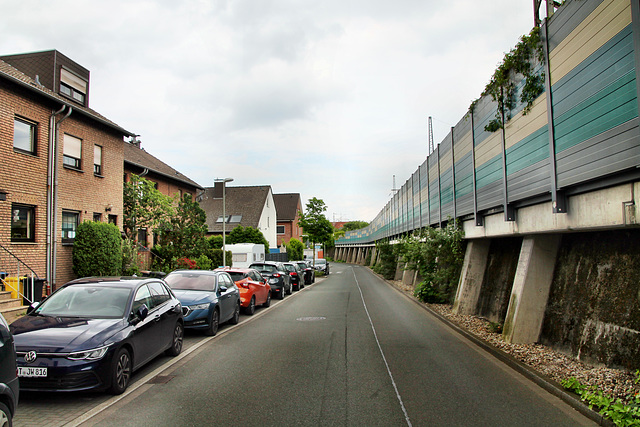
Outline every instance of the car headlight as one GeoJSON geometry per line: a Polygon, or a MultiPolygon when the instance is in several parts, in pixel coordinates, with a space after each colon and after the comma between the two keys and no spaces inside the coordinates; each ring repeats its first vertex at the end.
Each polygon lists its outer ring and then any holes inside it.
{"type": "Polygon", "coordinates": [[[208,309],[209,307],[209,303],[203,303],[205,304],[201,304],[189,306],[189,309],[193,311],[198,310],[204,309],[208,309]]]}
{"type": "Polygon", "coordinates": [[[71,360],[99,360],[105,355],[109,348],[109,346],[105,346],[99,348],[78,352],[71,353],[66,357],[71,360]]]}

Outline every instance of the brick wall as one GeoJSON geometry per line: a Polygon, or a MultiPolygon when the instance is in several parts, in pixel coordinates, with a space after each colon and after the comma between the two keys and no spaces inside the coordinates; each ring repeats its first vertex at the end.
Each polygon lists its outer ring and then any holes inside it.
{"type": "MultiPolygon", "coordinates": [[[[93,220],[93,213],[101,213],[102,221],[107,222],[110,215],[116,216],[116,223],[122,230],[122,214],[123,196],[122,192],[123,172],[123,136],[105,127],[81,116],[73,114],[61,124],[59,140],[63,141],[63,135],[68,134],[82,140],[82,154],[81,171],[65,167],[60,167],[59,172],[57,241],[59,242],[57,256],[56,283],[61,284],[76,277],[72,269],[72,245],[61,243],[62,223],[62,210],[79,212],[79,218],[80,222],[93,220]],[[100,175],[94,175],[94,145],[100,145],[102,149],[102,170],[100,175]]],[[[63,165],[62,144],[58,154],[58,164],[63,165]]]]}
{"type": "MultiPolygon", "coordinates": [[[[41,278],[46,277],[46,210],[47,166],[50,108],[37,101],[29,92],[20,88],[2,84],[0,88],[0,190],[7,193],[5,201],[0,201],[0,243],[27,264],[41,278]],[[35,243],[11,243],[11,229],[12,203],[17,203],[35,206],[35,243]],[[14,118],[17,116],[36,123],[36,151],[34,155],[13,151],[14,118]]],[[[5,271],[11,275],[18,274],[18,263],[5,252],[0,250],[0,271],[5,271]]],[[[29,273],[24,266],[20,266],[20,276],[29,273]]]]}
{"type": "MultiPolygon", "coordinates": [[[[61,107],[19,87],[4,83],[0,88],[0,190],[7,192],[7,201],[0,201],[0,244],[8,248],[35,270],[40,278],[46,278],[46,262],[47,170],[50,114],[61,107]],[[20,203],[35,206],[35,243],[12,243],[10,239],[11,215],[11,203],[20,203]],[[36,155],[25,154],[14,150],[13,145],[14,119],[16,115],[37,123],[36,155]]],[[[57,158],[59,167],[58,178],[57,228],[56,232],[57,254],[56,283],[50,285],[54,288],[74,278],[72,266],[72,245],[61,244],[62,210],[78,211],[80,221],[93,220],[93,213],[101,213],[103,221],[107,222],[109,214],[117,216],[117,224],[121,229],[122,217],[123,139],[121,134],[74,111],[71,116],[61,123],[59,135],[59,148],[57,158]],[[80,170],[74,170],[63,167],[63,136],[65,132],[82,140],[82,161],[80,170]],[[94,144],[102,146],[103,159],[101,176],[93,175],[94,144]]],[[[9,263],[6,259],[0,257],[0,262],[9,263]]]]}

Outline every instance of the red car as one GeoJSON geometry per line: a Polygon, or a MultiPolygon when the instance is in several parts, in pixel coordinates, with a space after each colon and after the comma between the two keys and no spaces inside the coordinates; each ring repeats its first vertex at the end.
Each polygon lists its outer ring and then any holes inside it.
{"type": "Polygon", "coordinates": [[[246,314],[253,315],[255,311],[256,306],[260,305],[264,307],[269,307],[271,302],[271,288],[264,277],[255,269],[245,268],[238,268],[229,267],[225,268],[218,268],[217,270],[227,271],[240,291],[241,306],[246,314]]]}

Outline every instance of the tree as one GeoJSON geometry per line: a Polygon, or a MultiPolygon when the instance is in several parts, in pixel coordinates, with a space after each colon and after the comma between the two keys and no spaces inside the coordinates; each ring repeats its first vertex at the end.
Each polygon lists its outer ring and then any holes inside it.
{"type": "Polygon", "coordinates": [[[124,182],[123,193],[123,227],[126,237],[133,242],[137,242],[138,228],[153,228],[161,222],[165,221],[173,215],[173,205],[174,201],[172,198],[161,193],[155,188],[155,184],[151,181],[137,175],[131,173],[129,182],[124,182]]]}
{"type": "Polygon", "coordinates": [[[238,224],[231,232],[226,238],[226,243],[229,244],[244,243],[248,243],[263,244],[265,247],[265,251],[269,251],[269,244],[261,231],[253,227],[244,227],[238,224]]]}
{"type": "Polygon", "coordinates": [[[367,227],[370,223],[363,221],[351,221],[346,223],[345,223],[342,228],[345,232],[347,231],[351,231],[367,227]]]}
{"type": "Polygon", "coordinates": [[[207,231],[206,220],[206,214],[199,204],[193,200],[189,194],[184,194],[175,210],[175,215],[162,221],[155,230],[158,236],[158,245],[154,246],[154,253],[162,258],[164,266],[167,267],[166,263],[173,263],[175,259],[186,257],[192,257],[196,258],[202,254],[207,248],[207,243],[205,240],[205,235],[207,231]]]}
{"type": "Polygon", "coordinates": [[[122,241],[121,234],[117,226],[108,223],[85,221],[78,226],[72,252],[73,266],[74,273],[80,277],[93,276],[116,276],[121,274],[122,264],[122,241]]]}
{"type": "Polygon", "coordinates": [[[329,220],[325,217],[324,213],[327,209],[325,203],[320,199],[313,197],[306,205],[306,211],[298,213],[300,215],[299,224],[303,229],[305,234],[307,235],[313,246],[313,257],[316,258],[315,251],[315,243],[320,243],[324,244],[332,241],[333,233],[334,230],[332,225],[329,220]]]}

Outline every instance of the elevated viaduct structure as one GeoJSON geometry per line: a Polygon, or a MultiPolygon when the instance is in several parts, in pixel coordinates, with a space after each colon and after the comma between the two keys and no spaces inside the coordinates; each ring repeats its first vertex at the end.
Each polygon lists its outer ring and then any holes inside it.
{"type": "Polygon", "coordinates": [[[503,334],[508,341],[524,343],[541,341],[590,361],[631,368],[640,368],[640,234],[636,209],[640,198],[640,135],[638,111],[638,73],[640,69],[640,3],[636,0],[568,0],[538,27],[543,56],[532,60],[533,73],[527,77],[512,72],[511,81],[515,88],[515,103],[500,103],[487,94],[478,99],[366,228],[350,232],[336,242],[335,259],[356,263],[375,262],[375,243],[383,240],[394,241],[423,227],[439,227],[455,218],[462,224],[467,244],[463,268],[454,303],[455,312],[482,316],[505,325],[503,334]],[[544,89],[529,105],[519,99],[528,79],[544,78],[544,89]]]}

